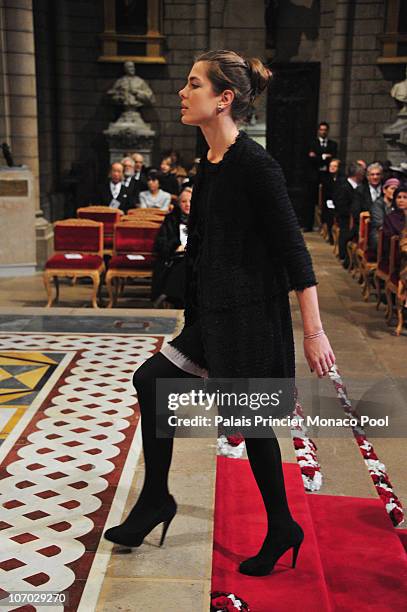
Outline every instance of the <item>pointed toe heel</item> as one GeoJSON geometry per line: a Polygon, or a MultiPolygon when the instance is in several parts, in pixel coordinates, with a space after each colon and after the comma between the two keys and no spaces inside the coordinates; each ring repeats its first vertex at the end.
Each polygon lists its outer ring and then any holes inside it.
{"type": "Polygon", "coordinates": [[[169,500],[160,508],[156,509],[151,513],[146,511],[145,516],[136,518],[131,512],[127,519],[120,525],[107,529],[104,534],[104,538],[112,543],[128,547],[139,547],[143,542],[145,537],[156,527],[161,523],[164,523],[159,546],[163,545],[169,526],[176,514],[177,510],[177,505],[172,495],[169,500]]]}

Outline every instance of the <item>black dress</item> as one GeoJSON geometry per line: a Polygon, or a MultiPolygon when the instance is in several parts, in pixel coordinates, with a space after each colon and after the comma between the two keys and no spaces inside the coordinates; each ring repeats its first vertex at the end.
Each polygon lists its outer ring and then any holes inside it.
{"type": "MultiPolygon", "coordinates": [[[[180,334],[161,349],[161,352],[171,361],[183,370],[196,375],[207,377],[207,363],[204,354],[201,332],[201,327],[199,317],[195,322],[189,325],[184,327],[180,334]]],[[[199,312],[197,285],[199,263],[202,250],[203,237],[204,233],[203,212],[209,201],[215,176],[221,166],[222,162],[216,163],[210,163],[205,156],[203,159],[203,171],[204,175],[202,189],[197,203],[198,219],[195,228],[194,233],[198,246],[196,250],[196,255],[193,261],[192,289],[191,293],[194,298],[194,307],[199,312]]]]}

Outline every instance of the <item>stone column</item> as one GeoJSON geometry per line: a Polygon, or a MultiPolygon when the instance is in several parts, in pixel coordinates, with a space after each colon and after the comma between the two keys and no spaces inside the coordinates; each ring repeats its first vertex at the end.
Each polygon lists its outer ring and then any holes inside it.
{"type": "Polygon", "coordinates": [[[4,113],[2,122],[0,124],[1,140],[9,143],[16,164],[28,166],[33,176],[33,184],[32,197],[35,203],[37,256],[37,262],[40,267],[47,258],[52,247],[52,227],[43,217],[39,202],[39,169],[36,79],[32,0],[0,0],[0,51],[1,81],[0,98],[4,113]]]}
{"type": "Polygon", "coordinates": [[[340,142],[340,157],[344,155],[345,145],[343,141],[345,118],[347,109],[346,98],[349,94],[349,67],[347,67],[347,61],[349,50],[349,32],[352,4],[351,0],[337,0],[335,14],[335,24],[331,46],[331,60],[330,81],[328,99],[328,114],[331,128],[330,131],[330,137],[340,142]]]}

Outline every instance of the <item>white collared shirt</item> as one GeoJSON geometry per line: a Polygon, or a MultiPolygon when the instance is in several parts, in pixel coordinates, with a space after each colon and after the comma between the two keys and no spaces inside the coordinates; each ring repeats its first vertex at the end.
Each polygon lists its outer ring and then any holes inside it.
{"type": "Polygon", "coordinates": [[[347,179],[349,183],[350,183],[354,190],[355,189],[358,187],[358,183],[351,178],[349,176],[347,179]]]}
{"type": "Polygon", "coordinates": [[[375,202],[377,198],[381,196],[381,185],[376,186],[378,187],[373,187],[373,186],[369,184],[369,186],[371,197],[373,202],[375,202]]]}
{"type": "Polygon", "coordinates": [[[187,225],[182,223],[180,223],[179,228],[179,233],[180,231],[179,238],[182,246],[185,247],[187,242],[187,225]]]}
{"type": "Polygon", "coordinates": [[[120,193],[122,184],[121,182],[115,183],[114,184],[111,180],[110,182],[110,189],[112,196],[114,200],[118,200],[117,199],[120,193]]]}

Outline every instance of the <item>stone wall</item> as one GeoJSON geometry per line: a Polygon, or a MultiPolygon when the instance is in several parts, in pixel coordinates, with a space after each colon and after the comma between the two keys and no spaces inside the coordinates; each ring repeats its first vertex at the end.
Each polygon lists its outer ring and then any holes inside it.
{"type": "MultiPolygon", "coordinates": [[[[108,167],[108,153],[103,131],[118,116],[118,112],[105,93],[122,73],[122,65],[97,62],[101,51],[99,35],[103,30],[103,3],[99,0],[58,0],[58,11],[54,0],[33,0],[36,43],[41,183],[41,194],[48,217],[56,218],[62,214],[57,198],[64,192],[65,201],[73,178],[79,182],[79,202],[86,203],[91,196],[90,185],[102,179],[108,167]]],[[[385,144],[381,134],[383,127],[395,119],[396,107],[389,94],[392,83],[403,78],[403,66],[378,66],[376,60],[380,52],[380,43],[376,35],[383,31],[385,0],[287,0],[281,2],[277,35],[277,62],[321,62],[319,118],[332,122],[332,133],[341,143],[341,156],[345,159],[362,156],[369,159],[385,157],[385,144]],[[343,24],[345,5],[350,5],[351,23],[343,24]]],[[[163,0],[163,32],[166,37],[166,65],[136,65],[137,73],[149,82],[156,96],[157,105],[143,114],[158,134],[153,163],[158,164],[160,151],[170,148],[180,149],[186,162],[191,162],[196,153],[198,130],[180,123],[178,90],[183,86],[195,55],[209,48],[231,48],[248,55],[264,55],[264,0],[251,1],[249,13],[247,0],[163,0]]]]}
{"type": "Polygon", "coordinates": [[[289,0],[281,3],[277,41],[277,60],[281,62],[301,62],[317,61],[321,63],[319,118],[331,122],[331,136],[338,140],[340,145],[340,156],[347,161],[360,157],[370,161],[376,159],[386,159],[386,148],[382,133],[384,127],[396,119],[397,107],[389,94],[392,84],[404,78],[405,69],[404,65],[378,65],[377,60],[381,53],[380,33],[384,32],[385,0],[299,0],[289,0]]]}
{"type": "Polygon", "coordinates": [[[357,158],[361,157],[369,161],[379,159],[387,159],[386,148],[382,133],[385,126],[396,119],[397,111],[396,104],[389,94],[393,83],[404,79],[405,69],[404,65],[377,65],[377,59],[381,54],[381,45],[378,35],[384,31],[385,6],[384,0],[358,0],[354,6],[352,46],[350,52],[350,92],[346,131],[346,152],[348,158],[357,158]]]}
{"type": "MultiPolygon", "coordinates": [[[[38,176],[39,172],[38,161],[36,86],[32,9],[30,0],[3,0],[0,6],[0,134],[1,142],[7,142],[10,146],[16,165],[27,164],[34,175],[33,195],[36,205],[39,209],[38,194],[38,176]]],[[[1,159],[0,166],[4,163],[1,159]]]]}
{"type": "MultiPolygon", "coordinates": [[[[34,0],[35,29],[37,53],[38,104],[41,111],[39,119],[41,175],[41,190],[46,202],[47,195],[65,191],[72,169],[82,177],[84,165],[92,184],[101,180],[108,168],[108,152],[103,130],[119,115],[119,110],[112,105],[106,93],[114,82],[124,72],[121,64],[101,63],[97,61],[101,51],[98,35],[103,31],[103,3],[98,0],[59,0],[57,12],[53,2],[48,0],[34,0]]],[[[136,65],[137,74],[148,81],[155,94],[157,102],[155,107],[144,112],[144,117],[158,134],[154,163],[159,161],[160,151],[172,147],[181,151],[188,163],[195,157],[196,129],[180,124],[178,89],[183,87],[194,56],[207,48],[207,3],[193,0],[164,1],[163,33],[166,37],[167,65],[136,65]]],[[[84,203],[92,196],[88,187],[81,194],[84,203]]],[[[47,215],[56,216],[50,210],[47,215]]],[[[44,202],[45,208],[52,206],[44,202]]]]}

